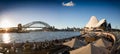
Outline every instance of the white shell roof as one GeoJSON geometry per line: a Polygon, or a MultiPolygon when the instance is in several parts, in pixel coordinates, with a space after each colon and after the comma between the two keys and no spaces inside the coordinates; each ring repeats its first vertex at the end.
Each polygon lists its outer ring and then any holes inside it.
{"type": "Polygon", "coordinates": [[[94,27],[100,27],[102,23],[103,24],[106,20],[107,19],[101,19],[97,25],[94,27]]]}
{"type": "Polygon", "coordinates": [[[88,28],[94,27],[98,24],[98,20],[97,19],[95,16],[92,16],[89,21],[86,25],[85,27],[90,27],[88,28]]]}
{"type": "Polygon", "coordinates": [[[101,19],[99,22],[95,16],[92,16],[89,21],[86,25],[85,27],[91,28],[94,27],[100,27],[101,25],[102,24],[107,21],[105,20],[107,19],[101,19]]]}

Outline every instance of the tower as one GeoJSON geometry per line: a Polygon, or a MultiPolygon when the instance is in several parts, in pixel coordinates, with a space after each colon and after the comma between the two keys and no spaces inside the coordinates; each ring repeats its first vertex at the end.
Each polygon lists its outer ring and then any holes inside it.
{"type": "Polygon", "coordinates": [[[18,31],[22,31],[22,24],[18,24],[18,31]]]}

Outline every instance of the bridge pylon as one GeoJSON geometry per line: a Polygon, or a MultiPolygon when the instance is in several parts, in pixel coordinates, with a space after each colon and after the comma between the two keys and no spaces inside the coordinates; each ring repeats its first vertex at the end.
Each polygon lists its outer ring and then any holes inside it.
{"type": "Polygon", "coordinates": [[[17,32],[18,30],[18,32],[22,31],[22,24],[18,24],[17,32]]]}

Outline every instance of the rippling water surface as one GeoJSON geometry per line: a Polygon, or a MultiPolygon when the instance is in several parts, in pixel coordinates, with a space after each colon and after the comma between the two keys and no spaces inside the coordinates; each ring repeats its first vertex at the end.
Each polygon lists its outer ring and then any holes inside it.
{"type": "Polygon", "coordinates": [[[0,33],[0,42],[7,43],[14,42],[14,41],[18,43],[23,42],[25,42],[27,40],[31,42],[36,41],[36,42],[40,41],[49,40],[59,39],[66,38],[78,35],[80,35],[80,32],[32,32],[28,33],[0,33]]]}

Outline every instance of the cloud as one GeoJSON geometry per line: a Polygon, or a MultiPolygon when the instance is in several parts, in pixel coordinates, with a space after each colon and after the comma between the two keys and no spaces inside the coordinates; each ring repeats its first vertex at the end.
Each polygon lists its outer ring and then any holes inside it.
{"type": "Polygon", "coordinates": [[[61,4],[64,6],[68,6],[66,7],[70,6],[68,7],[73,6],[76,5],[71,1],[67,3],[62,2],[64,3],[61,4]]]}

